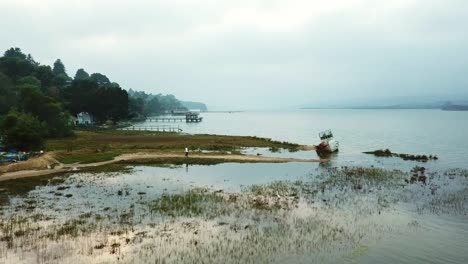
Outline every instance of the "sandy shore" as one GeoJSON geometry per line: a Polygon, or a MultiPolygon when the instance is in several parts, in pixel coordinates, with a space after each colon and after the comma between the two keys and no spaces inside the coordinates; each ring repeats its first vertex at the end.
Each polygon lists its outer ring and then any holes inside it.
{"type": "MultiPolygon", "coordinates": [[[[153,160],[169,158],[185,158],[183,154],[171,153],[135,153],[131,154],[125,154],[118,156],[112,160],[100,162],[83,164],[64,164],[60,163],[48,156],[45,158],[54,165],[53,168],[47,169],[27,169],[27,162],[44,164],[44,158],[40,157],[23,163],[16,163],[19,164],[24,164],[21,169],[13,169],[0,174],[0,182],[8,180],[47,175],[71,171],[77,171],[83,168],[90,167],[96,167],[123,161],[128,161],[153,160]]],[[[197,154],[191,154],[187,161],[190,161],[190,158],[205,159],[214,161],[229,162],[253,162],[276,163],[299,162],[322,162],[326,160],[312,159],[306,159],[284,158],[260,156],[231,154],[227,155],[197,154]]],[[[9,166],[13,166],[17,164],[6,165],[9,166]]]]}

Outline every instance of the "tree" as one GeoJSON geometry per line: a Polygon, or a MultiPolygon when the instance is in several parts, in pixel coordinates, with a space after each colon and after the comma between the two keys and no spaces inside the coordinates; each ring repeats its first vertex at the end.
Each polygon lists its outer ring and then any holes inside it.
{"type": "Polygon", "coordinates": [[[11,48],[5,52],[4,56],[0,58],[0,70],[4,73],[14,81],[15,81],[19,78],[30,75],[34,71],[35,64],[28,60],[26,55],[18,48],[11,48]]]}
{"type": "Polygon", "coordinates": [[[89,112],[94,114],[92,111],[94,110],[92,104],[99,104],[100,102],[95,99],[96,92],[99,88],[97,83],[88,79],[84,80],[76,80],[72,82],[71,86],[64,89],[64,98],[66,102],[66,108],[74,115],[84,111],[89,112]]]}
{"type": "Polygon", "coordinates": [[[61,98],[61,90],[55,86],[49,86],[51,87],[47,87],[46,92],[45,90],[44,94],[53,98],[57,100],[60,100],[61,98]]]}
{"type": "Polygon", "coordinates": [[[139,98],[131,97],[129,95],[129,103],[128,101],[129,108],[128,110],[130,119],[131,118],[138,118],[146,115],[144,111],[145,109],[145,102],[143,98],[139,98]]]}
{"type": "Polygon", "coordinates": [[[47,134],[47,126],[44,122],[40,122],[39,119],[30,114],[15,111],[11,111],[0,120],[0,131],[4,137],[3,142],[7,148],[15,148],[26,151],[33,150],[39,150],[43,146],[45,138],[47,134]]]}
{"type": "Polygon", "coordinates": [[[46,91],[48,87],[49,87],[53,84],[54,76],[53,72],[51,67],[46,65],[40,65],[42,66],[38,66],[35,70],[34,75],[41,83],[41,89],[42,91],[46,91]]]}
{"type": "Polygon", "coordinates": [[[63,137],[71,134],[71,128],[69,125],[69,115],[64,112],[60,103],[54,99],[43,94],[38,87],[30,84],[25,84],[20,87],[20,108],[25,112],[33,115],[46,124],[48,128],[48,137],[63,137]]]}
{"type": "Polygon", "coordinates": [[[90,77],[91,80],[96,82],[99,86],[102,86],[107,85],[111,83],[107,76],[104,75],[99,73],[92,73],[90,77]]]}
{"type": "Polygon", "coordinates": [[[67,73],[66,75],[66,70],[64,65],[60,59],[58,59],[54,62],[53,67],[53,71],[54,75],[59,76],[57,75],[64,74],[68,77],[67,73]]]}
{"type": "Polygon", "coordinates": [[[82,80],[90,78],[90,76],[83,68],[79,68],[81,69],[78,69],[75,75],[74,80],[82,80]]]}
{"type": "Polygon", "coordinates": [[[126,91],[121,88],[118,84],[113,83],[106,86],[98,88],[95,94],[92,98],[91,105],[91,111],[90,111],[99,122],[102,123],[108,120],[115,122],[128,117],[128,95],[126,91]]]}
{"type": "Polygon", "coordinates": [[[67,74],[60,73],[62,74],[55,75],[53,82],[53,84],[59,87],[64,87],[68,84],[67,83],[72,79],[66,75],[67,74]]]}
{"type": "Polygon", "coordinates": [[[26,59],[28,62],[36,67],[40,66],[39,65],[39,63],[35,61],[31,54],[28,54],[26,58],[26,59]]]}
{"type": "Polygon", "coordinates": [[[113,121],[114,123],[120,120],[124,119],[128,117],[128,95],[127,91],[123,89],[116,83],[112,83],[109,88],[107,88],[108,97],[111,98],[111,103],[107,113],[109,119],[113,121]]]}
{"type": "Polygon", "coordinates": [[[13,48],[13,47],[4,52],[4,57],[7,58],[16,58],[24,60],[28,59],[27,58],[27,56],[22,52],[20,48],[17,47],[13,48]]]}
{"type": "Polygon", "coordinates": [[[149,100],[145,109],[145,115],[149,115],[153,113],[158,113],[163,111],[163,109],[161,105],[160,101],[158,97],[154,97],[153,99],[149,100]]]}
{"type": "Polygon", "coordinates": [[[31,85],[36,87],[40,87],[41,85],[41,83],[36,77],[32,76],[25,76],[27,77],[23,77],[18,80],[17,83],[18,86],[25,85],[31,85]]]}
{"type": "Polygon", "coordinates": [[[164,110],[173,111],[171,110],[186,109],[181,104],[179,100],[173,95],[169,94],[164,96],[164,95],[159,94],[157,96],[161,105],[161,108],[164,110]]]}
{"type": "Polygon", "coordinates": [[[54,77],[53,84],[59,87],[65,87],[67,83],[72,79],[67,75],[66,70],[64,65],[60,59],[57,59],[54,63],[52,71],[54,75],[54,77]]]}
{"type": "Polygon", "coordinates": [[[14,87],[10,79],[6,75],[1,72],[0,73],[0,115],[5,114],[16,104],[17,99],[17,95],[14,89],[14,87]]]}

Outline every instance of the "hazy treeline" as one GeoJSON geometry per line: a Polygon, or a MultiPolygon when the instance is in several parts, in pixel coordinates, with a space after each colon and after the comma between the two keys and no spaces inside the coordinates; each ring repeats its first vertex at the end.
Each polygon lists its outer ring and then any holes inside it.
{"type": "Polygon", "coordinates": [[[164,95],[160,94],[154,95],[150,93],[146,93],[141,91],[135,91],[131,89],[128,91],[129,97],[129,109],[131,117],[138,118],[144,117],[153,114],[168,112],[175,110],[187,110],[187,108],[182,105],[181,101],[177,99],[174,95],[164,95]]]}
{"type": "Polygon", "coordinates": [[[7,148],[17,148],[23,150],[33,150],[42,147],[45,139],[63,137],[71,135],[74,124],[73,116],[81,112],[89,112],[97,124],[102,124],[106,122],[116,122],[134,117],[139,117],[164,111],[184,108],[179,101],[172,95],[153,95],[131,90],[127,93],[118,83],[111,81],[106,75],[99,73],[88,74],[84,69],[78,69],[73,78],[69,76],[63,63],[60,59],[56,60],[52,67],[48,65],[42,65],[31,56],[24,53],[18,48],[9,48],[0,59],[0,136],[3,143],[7,148]]]}
{"type": "Polygon", "coordinates": [[[208,111],[208,110],[207,106],[203,103],[199,102],[183,101],[181,101],[181,103],[182,105],[190,110],[191,109],[197,109],[201,111],[208,111]]]}

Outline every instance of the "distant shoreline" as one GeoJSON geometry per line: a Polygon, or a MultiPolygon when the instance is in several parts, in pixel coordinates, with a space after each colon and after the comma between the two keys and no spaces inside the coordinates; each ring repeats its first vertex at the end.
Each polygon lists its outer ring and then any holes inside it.
{"type": "Polygon", "coordinates": [[[327,110],[325,109],[334,110],[332,109],[340,110],[338,109],[345,110],[431,110],[452,111],[468,111],[468,106],[462,106],[458,107],[458,106],[454,108],[450,107],[406,107],[402,108],[396,107],[304,107],[299,109],[302,110],[327,110]]]}

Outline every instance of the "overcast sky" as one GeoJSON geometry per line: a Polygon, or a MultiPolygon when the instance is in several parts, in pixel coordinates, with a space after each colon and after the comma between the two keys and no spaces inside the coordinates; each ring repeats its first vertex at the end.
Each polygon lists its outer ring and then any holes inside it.
{"type": "Polygon", "coordinates": [[[19,47],[42,64],[51,64],[59,57],[64,62],[69,75],[73,76],[78,68],[84,68],[88,73],[101,72],[123,87],[155,93],[171,93],[184,100],[203,101],[212,109],[244,109],[277,108],[304,105],[322,105],[373,99],[414,97],[421,96],[439,98],[454,97],[468,94],[468,0],[302,0],[298,1],[254,0],[223,1],[219,0],[135,0],[129,1],[105,0],[0,0],[0,47],[2,51],[12,47],[19,47]]]}

